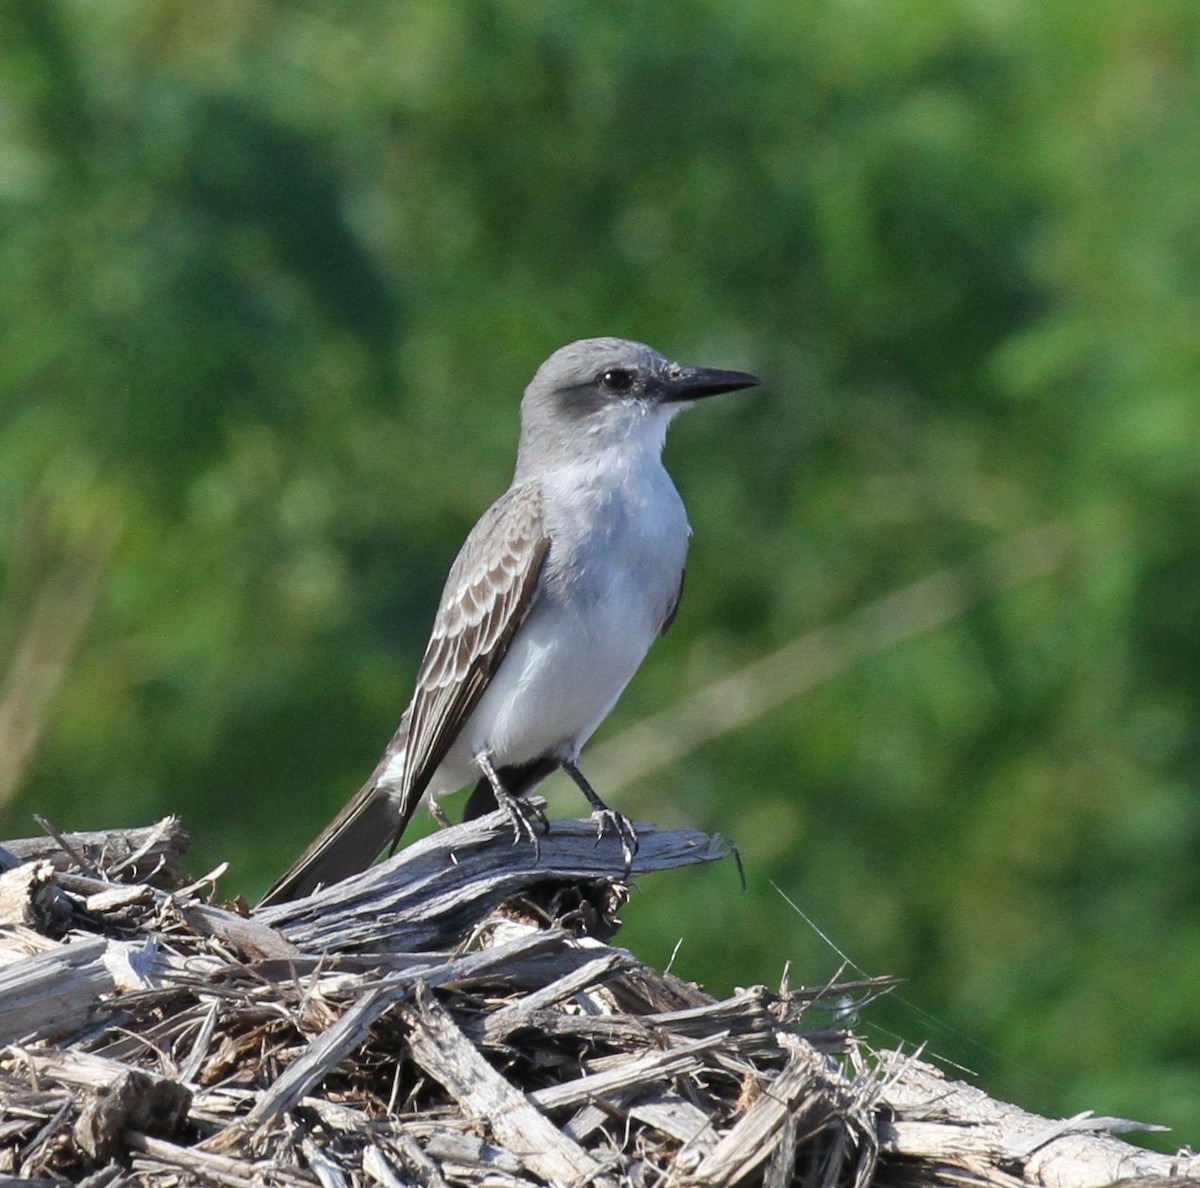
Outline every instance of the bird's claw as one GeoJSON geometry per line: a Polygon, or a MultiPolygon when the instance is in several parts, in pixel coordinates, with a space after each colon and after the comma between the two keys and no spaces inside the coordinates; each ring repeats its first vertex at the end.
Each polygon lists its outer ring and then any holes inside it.
{"type": "Polygon", "coordinates": [[[593,811],[592,818],[597,824],[597,846],[608,831],[620,842],[624,864],[624,872],[626,879],[630,875],[634,858],[638,851],[639,841],[636,829],[631,819],[616,810],[605,808],[593,811]]]}
{"type": "Polygon", "coordinates": [[[513,846],[519,845],[523,841],[527,841],[532,847],[536,862],[540,857],[540,844],[538,838],[538,833],[545,835],[549,833],[549,823],[543,810],[539,805],[522,798],[507,795],[497,798],[499,805],[508,816],[513,830],[513,846]]]}

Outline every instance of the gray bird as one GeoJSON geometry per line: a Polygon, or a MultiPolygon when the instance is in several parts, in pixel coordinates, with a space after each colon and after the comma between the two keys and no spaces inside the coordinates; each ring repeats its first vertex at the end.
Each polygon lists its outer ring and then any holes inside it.
{"type": "Polygon", "coordinates": [[[576,341],[556,351],[541,366],[524,393],[517,463],[511,486],[476,523],[449,572],[411,701],[389,746],[369,779],[263,900],[263,905],[289,901],[364,869],[399,838],[422,797],[444,825],[439,799],[475,782],[464,816],[469,819],[500,805],[512,819],[515,836],[533,842],[545,819],[520,798],[561,766],[591,804],[600,835],[610,829],[620,841],[627,870],[637,845],[630,820],[606,805],[578,769],[580,750],[614,705],[656,638],[669,627],[679,606],[690,530],[681,498],[660,460],[667,427],[679,410],[698,399],[754,386],[759,379],[742,372],[679,366],[642,344],[613,337],[576,341]]]}

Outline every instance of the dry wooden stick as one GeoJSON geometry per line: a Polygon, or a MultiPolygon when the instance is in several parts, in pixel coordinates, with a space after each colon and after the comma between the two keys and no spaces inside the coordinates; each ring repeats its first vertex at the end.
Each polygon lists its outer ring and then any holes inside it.
{"type": "Polygon", "coordinates": [[[185,1147],[135,1131],[126,1131],[124,1138],[130,1149],[149,1157],[150,1163],[169,1169],[178,1169],[204,1184],[226,1185],[230,1188],[262,1188],[264,1183],[281,1185],[287,1188],[315,1188],[317,1181],[314,1177],[298,1173],[273,1161],[253,1161],[230,1157],[197,1147],[185,1147]]]}
{"type": "Polygon", "coordinates": [[[490,1128],[500,1142],[520,1158],[533,1173],[555,1185],[586,1184],[600,1179],[605,1169],[580,1146],[567,1137],[518,1090],[487,1063],[450,1015],[428,991],[420,990],[415,1006],[403,1011],[411,1030],[410,1045],[412,1057],[427,1075],[442,1085],[471,1119],[490,1128]]]}
{"type": "MultiPolygon", "coordinates": [[[[713,1147],[692,1173],[684,1176],[683,1183],[713,1188],[738,1183],[771,1156],[775,1148],[785,1137],[786,1127],[795,1120],[806,1126],[810,1135],[832,1120],[826,1095],[818,1091],[829,1078],[829,1069],[824,1059],[806,1045],[796,1044],[790,1061],[781,1073],[762,1089],[761,1094],[739,1120],[713,1147]]],[[[865,1173],[860,1169],[860,1182],[869,1172],[869,1166],[865,1173]]]]}
{"type": "Polygon", "coordinates": [[[534,1025],[538,1014],[547,1008],[593,986],[600,984],[616,972],[636,965],[636,961],[627,953],[614,949],[604,949],[601,955],[538,990],[524,996],[515,1003],[499,1008],[488,1015],[484,1028],[484,1041],[490,1044],[498,1044],[514,1031],[534,1025]]]}
{"type": "Polygon", "coordinates": [[[120,947],[121,943],[97,937],[57,947],[0,969],[0,1043],[12,1043],[35,1039],[50,1039],[70,1033],[83,1022],[101,996],[112,992],[115,985],[113,976],[104,960],[111,947],[120,947]]]}
{"type": "Polygon", "coordinates": [[[674,1047],[623,1060],[617,1067],[585,1075],[558,1085],[536,1090],[529,1094],[530,1099],[542,1109],[549,1111],[578,1106],[590,1101],[612,1095],[623,1095],[695,1070],[702,1066],[698,1055],[720,1048],[728,1038],[723,1033],[674,1047]]]}
{"type": "Polygon", "coordinates": [[[67,851],[52,835],[5,841],[3,847],[21,862],[39,859],[51,861],[57,869],[64,870],[72,866],[71,852],[85,855],[91,863],[112,875],[121,874],[123,881],[143,880],[159,885],[172,885],[179,877],[178,863],[190,846],[190,837],[182,828],[177,817],[170,816],[149,827],[66,833],[61,836],[68,846],[67,851]]]}
{"type": "Polygon", "coordinates": [[[982,1169],[1019,1168],[1024,1183],[1054,1185],[1058,1188],[1092,1188],[1128,1177],[1163,1176],[1200,1177],[1200,1156],[1184,1155],[1174,1159],[1109,1137],[1113,1131],[1163,1129],[1123,1120],[1082,1115],[1065,1121],[1052,1121],[993,1098],[974,1086],[945,1078],[937,1069],[923,1061],[893,1053],[883,1064],[888,1077],[882,1096],[894,1113],[878,1126],[881,1153],[936,1164],[982,1169]]]}
{"type": "Polygon", "coordinates": [[[419,987],[454,983],[467,984],[476,979],[506,970],[526,957],[542,955],[550,946],[564,948],[563,936],[535,931],[519,939],[495,948],[452,959],[433,959],[423,968],[406,971],[370,988],[331,1026],[311,1041],[305,1051],[275,1081],[246,1116],[208,1144],[213,1150],[227,1150],[247,1131],[290,1109],[366,1039],[371,1027],[395,1004],[412,995],[419,987]]]}
{"type": "MultiPolygon", "coordinates": [[[[488,911],[536,887],[610,881],[621,878],[622,861],[616,839],[606,838],[598,845],[593,821],[553,820],[550,833],[540,840],[540,857],[527,845],[514,845],[509,817],[498,811],[422,839],[376,867],[296,901],[260,909],[254,917],[277,929],[290,941],[305,951],[334,953],[358,950],[415,952],[452,945],[488,911]]],[[[639,850],[632,867],[633,876],[720,860],[732,852],[724,840],[693,830],[665,831],[651,825],[639,825],[639,850]]]]}

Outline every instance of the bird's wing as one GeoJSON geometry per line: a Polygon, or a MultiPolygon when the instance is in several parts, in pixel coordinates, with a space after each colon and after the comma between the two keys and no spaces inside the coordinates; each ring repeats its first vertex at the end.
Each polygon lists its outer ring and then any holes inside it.
{"type": "Polygon", "coordinates": [[[388,843],[396,844],[426,787],[506,653],[513,636],[532,606],[549,543],[543,522],[540,493],[534,485],[511,488],[485,513],[466,541],[448,577],[412,701],[386,751],[370,778],[259,904],[260,908],[285,903],[368,867],[388,843]],[[379,782],[403,750],[401,794],[396,798],[379,782]]]}
{"type": "Polygon", "coordinates": [[[540,574],[549,546],[543,515],[540,489],[534,483],[511,488],[489,508],[469,535],[448,576],[410,706],[408,742],[402,780],[404,808],[409,810],[423,792],[460,732],[505,655],[515,633],[525,619],[535,599],[540,574]]]}
{"type": "Polygon", "coordinates": [[[686,574],[686,569],[681,569],[678,589],[674,600],[661,625],[659,634],[664,636],[673,624],[678,613],[682,600],[686,574]]]}

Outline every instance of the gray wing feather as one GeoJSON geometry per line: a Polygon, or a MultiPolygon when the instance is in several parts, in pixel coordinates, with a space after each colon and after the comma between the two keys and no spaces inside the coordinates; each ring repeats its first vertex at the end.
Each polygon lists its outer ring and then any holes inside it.
{"type": "Polygon", "coordinates": [[[487,510],[468,537],[448,576],[411,703],[408,740],[402,784],[402,803],[407,807],[420,797],[461,730],[503,658],[514,634],[530,611],[549,544],[542,513],[540,489],[530,484],[512,488],[487,510]]]}
{"type": "Polygon", "coordinates": [[[533,603],[549,543],[544,527],[539,489],[529,485],[510,489],[486,512],[467,539],[449,575],[419,675],[414,698],[388,748],[371,777],[263,899],[260,907],[287,902],[368,867],[387,844],[399,838],[426,786],[474,708],[533,603]],[[378,783],[401,748],[405,750],[401,792],[396,798],[378,783]]]}
{"type": "Polygon", "coordinates": [[[660,628],[659,635],[665,635],[674,622],[681,604],[684,590],[686,569],[681,569],[679,583],[675,599],[664,619],[660,628]]]}

